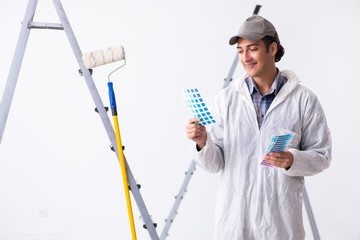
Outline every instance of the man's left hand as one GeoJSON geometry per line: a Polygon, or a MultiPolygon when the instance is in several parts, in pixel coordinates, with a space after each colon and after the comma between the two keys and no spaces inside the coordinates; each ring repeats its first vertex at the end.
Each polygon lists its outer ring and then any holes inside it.
{"type": "Polygon", "coordinates": [[[291,152],[287,151],[283,152],[271,152],[263,158],[267,161],[267,162],[277,167],[282,168],[288,168],[292,166],[293,162],[293,155],[291,152]]]}

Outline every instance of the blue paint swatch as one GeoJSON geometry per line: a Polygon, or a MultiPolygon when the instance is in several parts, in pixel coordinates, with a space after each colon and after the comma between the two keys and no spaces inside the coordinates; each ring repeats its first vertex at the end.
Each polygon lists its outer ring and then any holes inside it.
{"type": "Polygon", "coordinates": [[[183,92],[182,91],[185,100],[185,104],[186,106],[189,110],[194,118],[200,118],[200,121],[198,122],[197,123],[205,126],[216,122],[206,106],[203,99],[200,94],[198,89],[194,88],[196,89],[184,89],[183,92]]]}
{"type": "MultiPolygon", "coordinates": [[[[294,134],[289,134],[285,135],[275,136],[271,139],[271,142],[266,153],[267,156],[270,152],[283,152],[286,150],[294,136],[294,134]]],[[[273,165],[269,163],[265,160],[264,159],[261,163],[261,165],[267,166],[269,167],[273,167],[273,165]]]]}

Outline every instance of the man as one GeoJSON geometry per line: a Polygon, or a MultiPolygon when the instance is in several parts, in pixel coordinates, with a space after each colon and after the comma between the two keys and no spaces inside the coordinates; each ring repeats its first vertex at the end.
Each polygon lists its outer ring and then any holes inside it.
{"type": "Polygon", "coordinates": [[[215,240],[300,240],[305,238],[302,216],[302,194],[304,183],[304,177],[316,174],[329,167],[331,159],[331,139],[324,112],[316,96],[309,90],[300,84],[296,75],[290,71],[279,71],[274,64],[280,60],[284,52],[275,28],[269,21],[260,16],[254,16],[247,19],[241,26],[238,34],[231,38],[229,42],[232,45],[237,44],[239,59],[247,74],[221,91],[213,102],[211,110],[218,122],[207,128],[195,123],[200,119],[192,118],[187,125],[187,136],[196,143],[197,153],[197,163],[208,172],[219,172],[219,180],[216,213],[215,240]],[[287,151],[264,156],[273,136],[283,135],[291,133],[295,135],[287,151]],[[264,159],[275,167],[268,167],[260,164],[264,159]]]}

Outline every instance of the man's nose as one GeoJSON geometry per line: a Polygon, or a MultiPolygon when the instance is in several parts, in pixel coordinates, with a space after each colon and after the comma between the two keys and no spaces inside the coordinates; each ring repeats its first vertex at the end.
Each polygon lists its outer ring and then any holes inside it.
{"type": "Polygon", "coordinates": [[[249,51],[244,51],[243,56],[242,57],[244,62],[250,61],[252,59],[251,55],[249,51]]]}

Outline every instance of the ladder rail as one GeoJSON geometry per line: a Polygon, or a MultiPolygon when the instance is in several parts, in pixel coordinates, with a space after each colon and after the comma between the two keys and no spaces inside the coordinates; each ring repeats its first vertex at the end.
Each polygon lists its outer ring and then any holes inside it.
{"type": "Polygon", "coordinates": [[[2,140],[4,132],[10,109],[16,86],[18,79],[26,48],[30,33],[30,29],[28,27],[27,23],[32,21],[34,16],[38,0],[29,0],[24,18],[22,24],[20,32],[15,51],[11,65],[7,80],[0,105],[0,145],[2,140]]]}
{"type": "Polygon", "coordinates": [[[169,234],[168,232],[173,221],[177,214],[177,211],[184,196],[187,190],[187,187],[194,172],[196,167],[196,162],[193,160],[190,165],[189,169],[188,170],[185,174],[186,174],[185,179],[180,189],[178,194],[175,197],[175,202],[172,208],[168,217],[165,221],[166,221],[166,223],[163,229],[162,233],[160,237],[160,240],[165,240],[169,234]]]}
{"type": "Polygon", "coordinates": [[[312,232],[313,234],[314,240],[320,240],[320,236],[318,230],[314,215],[312,210],[310,202],[305,185],[304,184],[303,193],[304,201],[308,217],[310,225],[311,225],[312,232]]]}

